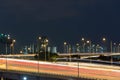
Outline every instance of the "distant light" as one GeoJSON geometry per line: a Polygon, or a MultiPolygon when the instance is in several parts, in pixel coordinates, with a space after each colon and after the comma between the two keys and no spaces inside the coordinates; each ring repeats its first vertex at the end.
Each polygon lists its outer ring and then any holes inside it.
{"type": "Polygon", "coordinates": [[[82,38],[82,41],[84,41],[84,38],[82,38]]]}
{"type": "Polygon", "coordinates": [[[75,44],[78,46],[79,46],[79,43],[75,44]]]}
{"type": "Polygon", "coordinates": [[[48,39],[46,39],[46,42],[48,42],[48,39]]]}
{"type": "Polygon", "coordinates": [[[13,40],[13,43],[17,42],[15,41],[17,40],[13,40]]]}
{"type": "Polygon", "coordinates": [[[10,36],[8,36],[8,39],[10,39],[10,36]]]}
{"type": "Polygon", "coordinates": [[[43,38],[39,37],[39,41],[40,40],[43,38]]]}
{"type": "Polygon", "coordinates": [[[27,77],[23,77],[23,80],[27,80],[27,77]]]}
{"type": "Polygon", "coordinates": [[[7,37],[7,35],[4,36],[7,37]]]}
{"type": "Polygon", "coordinates": [[[21,53],[23,53],[22,49],[20,52],[21,53]]]}
{"type": "Polygon", "coordinates": [[[106,41],[106,38],[103,38],[103,41],[106,41]]]}
{"type": "Polygon", "coordinates": [[[90,43],[90,41],[87,41],[87,43],[90,43]]]}
{"type": "Polygon", "coordinates": [[[0,34],[3,36],[5,34],[0,34]]]}
{"type": "Polygon", "coordinates": [[[64,42],[64,45],[68,44],[66,43],[68,42],[64,42]]]}

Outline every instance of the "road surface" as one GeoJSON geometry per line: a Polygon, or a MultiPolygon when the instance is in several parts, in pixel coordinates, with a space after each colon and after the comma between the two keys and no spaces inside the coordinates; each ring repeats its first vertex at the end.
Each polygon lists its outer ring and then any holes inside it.
{"type": "Polygon", "coordinates": [[[70,64],[72,65],[59,64],[47,62],[36,61],[24,60],[16,59],[4,58],[0,58],[0,69],[5,69],[19,71],[31,72],[40,73],[54,74],[68,76],[78,77],[82,76],[80,77],[96,78],[110,80],[119,80],[120,76],[120,67],[119,69],[105,68],[101,67],[103,68],[92,66],[93,67],[88,66],[91,64],[86,65],[86,64],[84,65],[83,63],[81,66],[79,62],[79,67],[78,69],[78,65],[74,65],[70,64]]]}

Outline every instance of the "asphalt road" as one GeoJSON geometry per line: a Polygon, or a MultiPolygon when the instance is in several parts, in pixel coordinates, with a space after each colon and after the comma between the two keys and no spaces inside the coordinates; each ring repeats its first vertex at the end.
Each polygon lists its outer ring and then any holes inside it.
{"type": "Polygon", "coordinates": [[[4,58],[0,58],[0,68],[3,69],[13,70],[20,71],[32,72],[39,73],[43,73],[54,74],[68,76],[79,77],[77,76],[92,78],[106,79],[109,80],[119,80],[120,76],[120,70],[116,70],[108,68],[108,69],[97,67],[97,68],[93,66],[91,67],[88,66],[89,64],[86,66],[87,65],[81,66],[80,64],[78,69],[78,66],[74,65],[70,64],[72,65],[59,64],[46,62],[30,61],[26,60],[12,59],[7,59],[7,60],[4,58]],[[7,62],[7,66],[6,64],[7,62]]]}

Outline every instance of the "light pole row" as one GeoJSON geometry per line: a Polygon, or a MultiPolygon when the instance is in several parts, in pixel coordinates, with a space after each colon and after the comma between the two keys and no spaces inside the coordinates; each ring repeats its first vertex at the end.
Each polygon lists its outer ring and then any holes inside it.
{"type": "Polygon", "coordinates": [[[49,40],[45,37],[38,37],[38,39],[40,43],[41,44],[37,44],[39,45],[38,49],[39,47],[38,52],[38,53],[41,52],[41,48],[44,48],[45,58],[45,62],[47,59],[47,49],[46,51],[48,44],[49,40]]]}
{"type": "MultiPolygon", "coordinates": [[[[85,38],[83,38],[81,39],[82,43],[79,44],[78,42],[76,45],[71,45],[67,42],[65,40],[64,45],[64,50],[63,48],[64,52],[64,53],[68,53],[73,52],[74,53],[79,52],[86,53],[87,52],[92,53],[96,52],[95,53],[99,52],[97,53],[104,53],[108,52],[108,50],[109,48],[107,48],[108,44],[106,43],[108,43],[105,37],[104,38],[103,36],[101,45],[99,44],[92,44],[94,43],[90,40],[85,40],[85,38]]],[[[116,52],[120,52],[120,43],[117,45],[116,43],[112,43],[112,41],[110,41],[110,50],[111,53],[116,52]]]]}

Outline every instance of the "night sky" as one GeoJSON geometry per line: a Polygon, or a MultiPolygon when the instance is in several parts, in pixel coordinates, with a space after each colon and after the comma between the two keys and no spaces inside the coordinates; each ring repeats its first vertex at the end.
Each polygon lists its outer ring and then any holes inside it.
{"type": "Polygon", "coordinates": [[[90,39],[97,42],[98,41],[103,37],[105,37],[109,39],[110,40],[116,41],[120,41],[120,4],[119,0],[0,0],[0,33],[10,34],[13,37],[17,40],[17,45],[25,45],[30,43],[35,42],[38,36],[44,35],[48,36],[49,39],[52,45],[62,45],[64,41],[67,41],[73,44],[74,44],[79,41],[80,41],[81,37],[86,37],[84,38],[90,39]]]}

